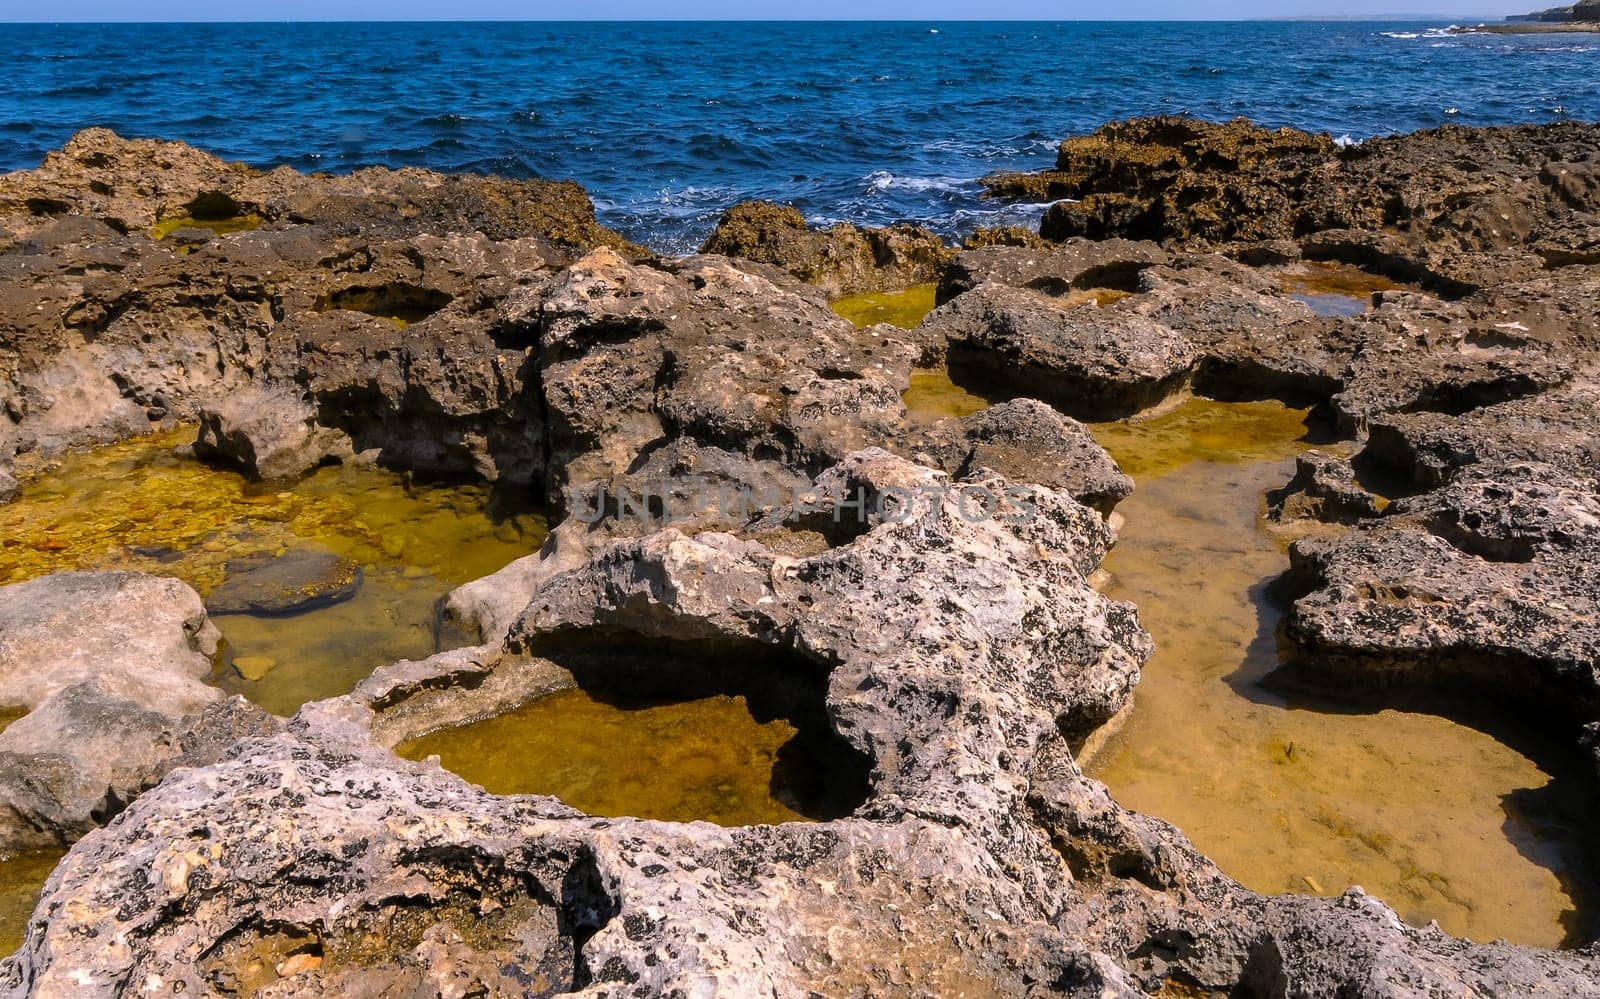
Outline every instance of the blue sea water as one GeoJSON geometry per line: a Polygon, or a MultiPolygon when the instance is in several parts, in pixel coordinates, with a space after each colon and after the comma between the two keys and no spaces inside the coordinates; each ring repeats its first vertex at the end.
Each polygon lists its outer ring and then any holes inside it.
{"type": "Polygon", "coordinates": [[[1036,219],[1039,206],[999,206],[981,199],[974,179],[994,169],[1047,167],[1059,139],[1121,116],[1174,112],[1325,130],[1354,139],[1448,123],[1487,124],[1600,118],[1600,35],[1456,36],[1439,24],[1358,22],[1068,23],[498,23],[215,25],[0,25],[0,41],[11,54],[0,82],[0,170],[31,167],[79,128],[101,124],[126,135],[179,139],[250,164],[331,171],[381,164],[577,179],[591,192],[604,221],[663,251],[692,249],[727,205],[750,196],[792,202],[815,221],[846,219],[871,225],[913,218],[953,235],[982,224],[1036,219]]]}

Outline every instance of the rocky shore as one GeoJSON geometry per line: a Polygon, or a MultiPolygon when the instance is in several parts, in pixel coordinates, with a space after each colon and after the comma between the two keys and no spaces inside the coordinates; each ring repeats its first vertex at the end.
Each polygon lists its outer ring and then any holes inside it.
{"type": "Polygon", "coordinates": [[[603,228],[576,186],[372,169],[341,177],[248,170],[183,146],[84,132],[37,169],[0,177],[0,503],[63,451],[195,422],[197,457],[266,481],[290,480],[328,462],[366,461],[421,477],[494,482],[543,497],[555,527],[542,551],[450,594],[440,618],[476,644],[381,668],[355,690],[278,720],[203,683],[217,637],[194,590],[157,576],[68,573],[0,587],[0,709],[27,710],[0,732],[0,854],[69,845],[0,980],[2,995],[912,995],[1221,996],[1600,995],[1600,952],[1474,943],[1411,925],[1359,888],[1335,898],[1257,895],[1228,878],[1172,825],[1125,809],[1075,762],[1076,750],[1129,703],[1153,646],[1136,610],[1092,586],[1134,484],[1084,428],[1201,396],[1310,405],[1335,448],[1303,458],[1269,514],[1305,534],[1289,554],[1286,686],[1449,713],[1468,703],[1531,718],[1591,753],[1600,721],[1600,125],[1437,130],[1341,148],[1326,136],[1162,117],[1115,123],[1063,143],[1054,170],[987,179],[995,197],[1054,201],[1038,232],[982,231],[957,250],[915,227],[810,229],[793,209],[752,203],[730,209],[699,255],[665,260],[603,228]],[[583,815],[550,797],[497,795],[392,750],[408,739],[576,685],[588,690],[735,694],[822,722],[823,768],[843,805],[815,821],[739,827],[583,815]],[[915,329],[852,326],[829,299],[928,284],[939,304],[915,329]],[[916,370],[931,368],[1001,403],[962,418],[921,419],[902,401],[916,370]]]}
{"type": "Polygon", "coordinates": [[[1462,30],[1479,33],[1524,34],[1600,31],[1600,3],[1595,0],[1582,0],[1577,4],[1546,9],[1524,15],[1514,15],[1507,18],[1505,23],[1478,25],[1462,30]]]}

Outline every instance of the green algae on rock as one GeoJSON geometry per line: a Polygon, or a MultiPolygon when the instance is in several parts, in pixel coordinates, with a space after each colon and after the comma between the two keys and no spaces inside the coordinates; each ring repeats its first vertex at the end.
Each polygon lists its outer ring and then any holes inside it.
{"type": "Polygon", "coordinates": [[[1257,526],[1262,494],[1284,482],[1305,433],[1302,412],[1271,404],[1228,405],[1196,399],[1164,415],[1094,430],[1139,486],[1119,508],[1127,523],[1105,566],[1108,596],[1135,602],[1158,647],[1119,726],[1085,755],[1086,770],[1107,784],[1119,802],[1175,823],[1227,872],[1255,891],[1335,895],[1358,883],[1419,925],[1435,918],[1446,931],[1481,941],[1502,938],[1529,945],[1552,946],[1587,939],[1582,889],[1588,809],[1575,793],[1585,780],[1549,763],[1561,754],[1524,755],[1523,733],[1506,742],[1437,715],[1395,710],[1360,713],[1338,704],[1286,700],[1260,684],[1282,661],[1276,633],[1282,610],[1271,597],[1271,583],[1288,564],[1283,547],[1257,526]]]}
{"type": "Polygon", "coordinates": [[[515,710],[465,725],[444,729],[401,744],[396,752],[414,761],[437,755],[444,767],[496,794],[546,794],[591,815],[626,816],[685,822],[703,820],[725,825],[773,824],[806,819],[782,787],[777,772],[783,747],[797,735],[796,727],[781,719],[759,722],[741,697],[717,696],[676,703],[620,704],[575,687],[540,697],[515,710]]]}

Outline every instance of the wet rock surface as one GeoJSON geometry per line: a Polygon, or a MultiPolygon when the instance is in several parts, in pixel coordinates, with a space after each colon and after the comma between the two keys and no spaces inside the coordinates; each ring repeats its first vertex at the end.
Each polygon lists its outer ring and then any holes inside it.
{"type": "MultiPolygon", "coordinates": [[[[344,179],[252,174],[184,148],[86,136],[39,171],[0,179],[6,440],[27,457],[206,411],[214,449],[316,462],[323,429],[416,472],[516,482],[541,491],[562,520],[540,552],[451,594],[442,613],[478,645],[380,669],[349,695],[308,705],[284,727],[223,705],[197,674],[115,715],[187,769],[132,758],[113,807],[48,820],[78,842],[47,886],[22,950],[0,965],[1,993],[115,995],[150,988],[195,995],[542,994],[1600,995],[1595,954],[1475,944],[1411,925],[1359,888],[1333,899],[1260,896],[1240,888],[1168,824],[1127,811],[1073,762],[1073,749],[1127,704],[1152,645],[1132,608],[1088,584],[1114,540],[1112,511],[1133,485],[1077,419],[1122,417],[1196,393],[1314,403],[1327,433],[1356,443],[1307,457],[1275,503],[1282,521],[1340,521],[1293,548],[1295,681],[1446,700],[1477,691],[1559,719],[1575,742],[1596,717],[1596,291],[1590,127],[1439,131],[1338,150],[1323,136],[1157,119],[1066,142],[1057,172],[995,187],[1082,199],[1047,216],[1043,243],[996,233],[948,261],[916,238],[813,232],[773,205],[730,211],[706,255],[650,260],[582,222],[585,208],[554,189],[379,171],[344,179]],[[808,705],[834,743],[840,781],[860,784],[842,818],[735,828],[584,816],[551,797],[499,796],[389,751],[401,741],[570,688],[783,695],[808,705]],[[853,326],[828,310],[829,293],[897,286],[940,279],[942,305],[916,330],[853,326]],[[912,420],[902,399],[916,366],[936,365],[1009,401],[959,418],[912,420]],[[1343,314],[1317,315],[1303,299],[1307,263],[1359,263],[1390,282],[1343,314]],[[229,394],[293,387],[292,405],[227,415],[229,394]]],[[[98,725],[113,739],[104,691],[72,680],[0,734],[98,725]]],[[[130,652],[114,614],[39,624],[46,662],[50,648],[130,652]]],[[[204,611],[161,643],[159,661],[204,661],[204,611]]],[[[66,575],[26,586],[83,587],[66,575]]]]}

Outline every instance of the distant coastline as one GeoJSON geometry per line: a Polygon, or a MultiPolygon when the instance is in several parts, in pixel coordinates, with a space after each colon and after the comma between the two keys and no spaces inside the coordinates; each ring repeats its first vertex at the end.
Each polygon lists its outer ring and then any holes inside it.
{"type": "Polygon", "coordinates": [[[1454,32],[1462,34],[1487,34],[1506,35],[1595,33],[1600,32],[1600,22],[1509,22],[1496,24],[1483,24],[1455,27],[1454,32]]]}

